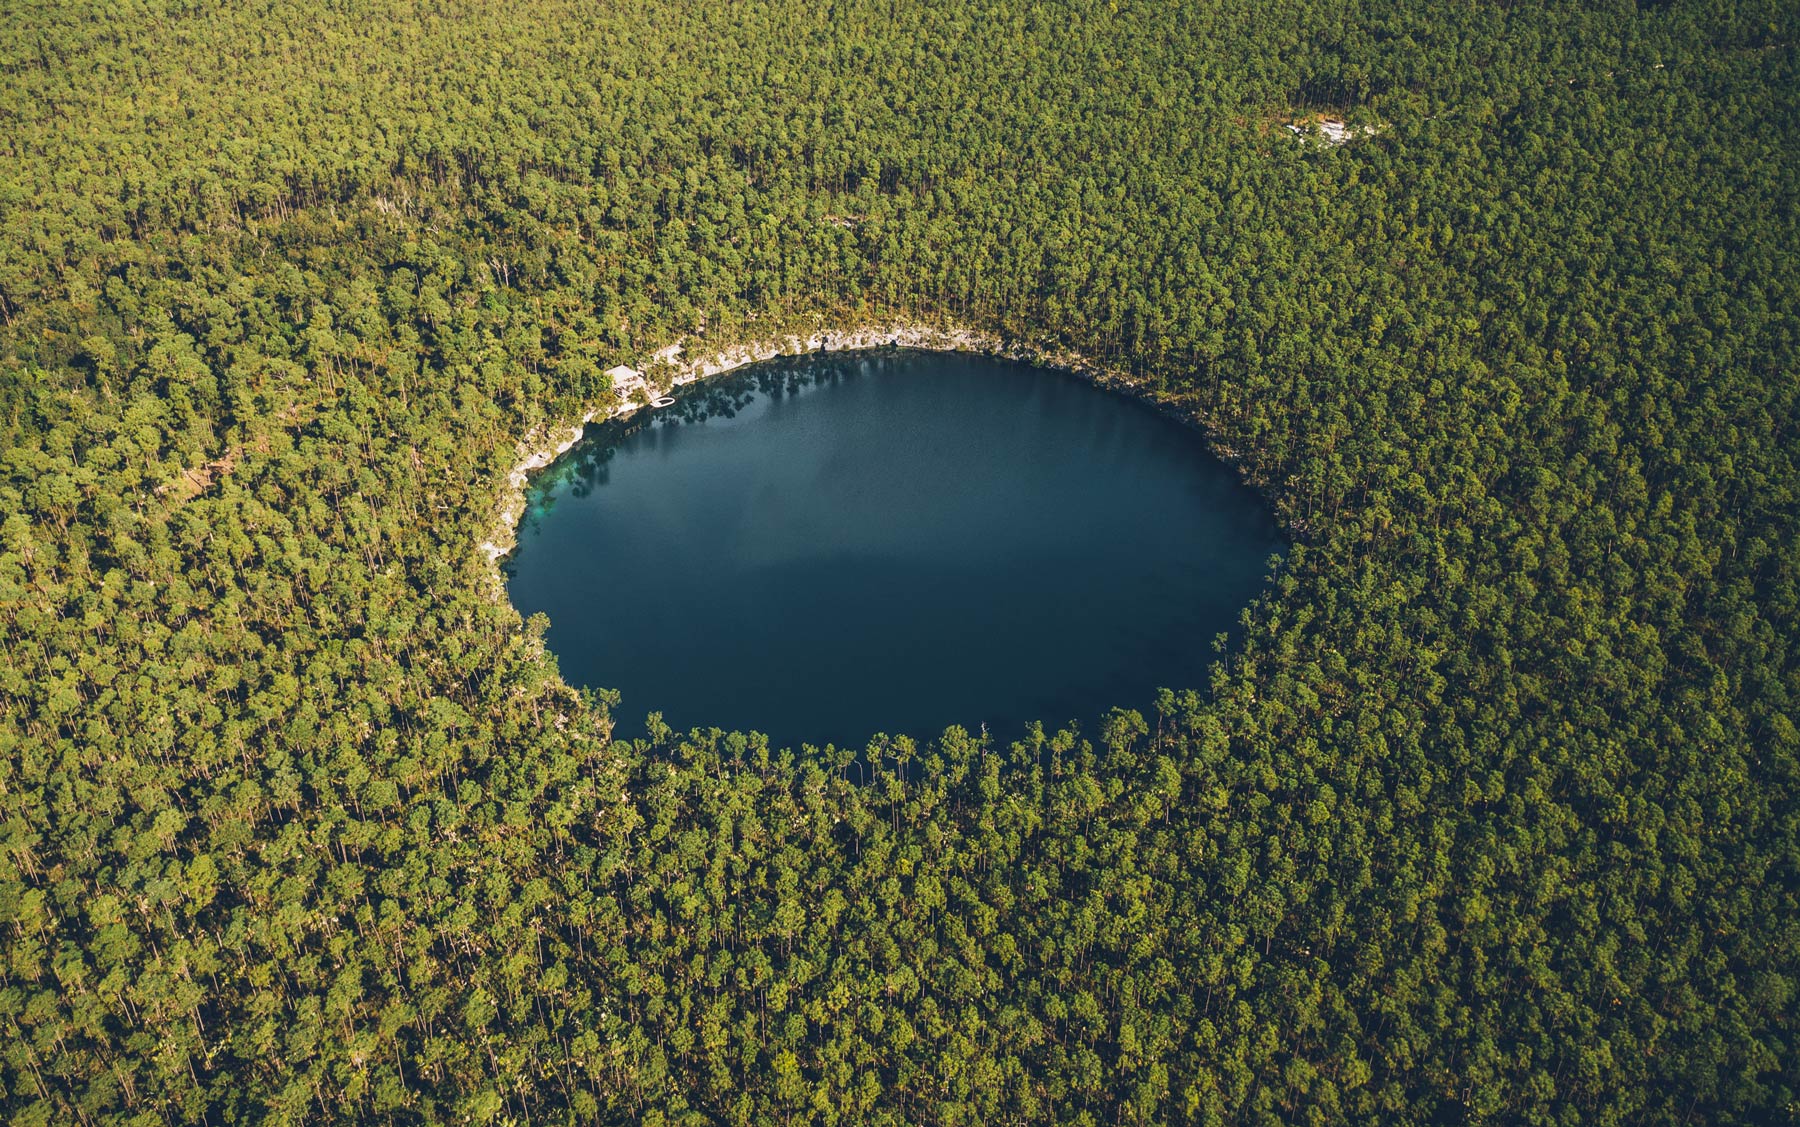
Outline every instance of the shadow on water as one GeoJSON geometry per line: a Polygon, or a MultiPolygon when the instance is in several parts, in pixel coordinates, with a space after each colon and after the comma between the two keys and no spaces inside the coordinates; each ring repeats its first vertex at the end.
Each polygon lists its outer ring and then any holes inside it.
{"type": "MultiPolygon", "coordinates": [[[[677,445],[679,429],[721,419],[733,419],[759,399],[779,400],[797,398],[812,388],[839,383],[852,376],[845,370],[846,355],[840,352],[780,357],[746,366],[743,370],[674,389],[675,404],[661,408],[642,407],[629,415],[587,424],[578,443],[532,477],[518,534],[520,539],[553,511],[560,499],[584,499],[609,481],[609,465],[623,443],[648,433],[657,447],[666,451],[677,445]]],[[[502,575],[512,578],[514,556],[502,562],[502,575]]],[[[868,360],[861,360],[862,374],[867,374],[868,360]]],[[[900,350],[886,349],[881,354],[892,355],[900,350]]]]}

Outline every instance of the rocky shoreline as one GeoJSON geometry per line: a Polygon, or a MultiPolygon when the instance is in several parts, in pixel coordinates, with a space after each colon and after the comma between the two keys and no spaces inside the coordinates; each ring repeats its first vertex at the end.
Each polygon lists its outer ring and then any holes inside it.
{"type": "MultiPolygon", "coordinates": [[[[1202,421],[1192,412],[1145,391],[1135,379],[1073,351],[1046,349],[964,326],[937,327],[906,323],[887,323],[833,331],[773,336],[723,349],[689,360],[680,359],[684,347],[678,343],[652,353],[644,368],[652,386],[676,388],[779,357],[896,347],[929,351],[973,353],[1020,361],[1081,376],[1097,385],[1126,393],[1185,423],[1199,427],[1202,421]]],[[[590,422],[629,415],[641,407],[635,402],[625,402],[589,411],[570,427],[555,426],[535,434],[521,444],[521,460],[506,474],[491,533],[477,548],[490,566],[514,551],[518,524],[524,515],[529,478],[579,442],[590,422]]],[[[1235,465],[1236,453],[1213,445],[1214,453],[1235,465]]]]}

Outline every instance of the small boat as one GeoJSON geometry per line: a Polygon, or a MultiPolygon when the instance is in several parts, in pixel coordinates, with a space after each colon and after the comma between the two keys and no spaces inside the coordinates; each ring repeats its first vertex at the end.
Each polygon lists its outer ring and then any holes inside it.
{"type": "Polygon", "coordinates": [[[671,396],[663,396],[651,400],[651,406],[657,408],[666,407],[672,405],[676,402],[675,398],[671,396]]]}

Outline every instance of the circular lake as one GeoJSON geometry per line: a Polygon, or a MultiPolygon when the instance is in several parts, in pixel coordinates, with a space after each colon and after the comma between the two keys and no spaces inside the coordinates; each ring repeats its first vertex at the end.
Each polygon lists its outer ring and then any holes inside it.
{"type": "Polygon", "coordinates": [[[534,481],[506,578],[519,612],[549,616],[547,642],[568,682],[620,690],[619,734],[636,735],[653,709],[674,726],[763,731],[777,745],[863,746],[875,732],[931,739],[952,723],[1012,741],[1031,719],[1092,729],[1109,706],[1147,708],[1157,687],[1202,687],[1217,633],[1232,631],[1284,544],[1268,509],[1187,427],[1073,376],[991,358],[930,352],[861,352],[776,360],[692,389],[674,406],[601,426],[534,481]]]}

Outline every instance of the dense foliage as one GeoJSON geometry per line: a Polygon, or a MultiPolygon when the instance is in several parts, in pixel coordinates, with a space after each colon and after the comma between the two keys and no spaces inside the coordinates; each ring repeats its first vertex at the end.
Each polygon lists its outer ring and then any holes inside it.
{"type": "Polygon", "coordinates": [[[471,4],[27,1],[0,19],[0,1107],[17,1124],[375,1122],[1782,1122],[1800,1112],[1800,70],[1800,11],[1777,0],[1627,4],[1016,3],[471,4]],[[610,742],[607,700],[570,690],[476,553],[521,435],[609,393],[601,370],[661,346],[886,317],[956,321],[1087,354],[1139,374],[1240,458],[1300,541],[1211,683],[1164,695],[1158,711],[1002,747],[961,734],[876,746],[882,776],[859,786],[844,751],[788,753],[717,731],[610,742]],[[1314,110],[1375,130],[1335,147],[1283,127],[1314,110]]]}

